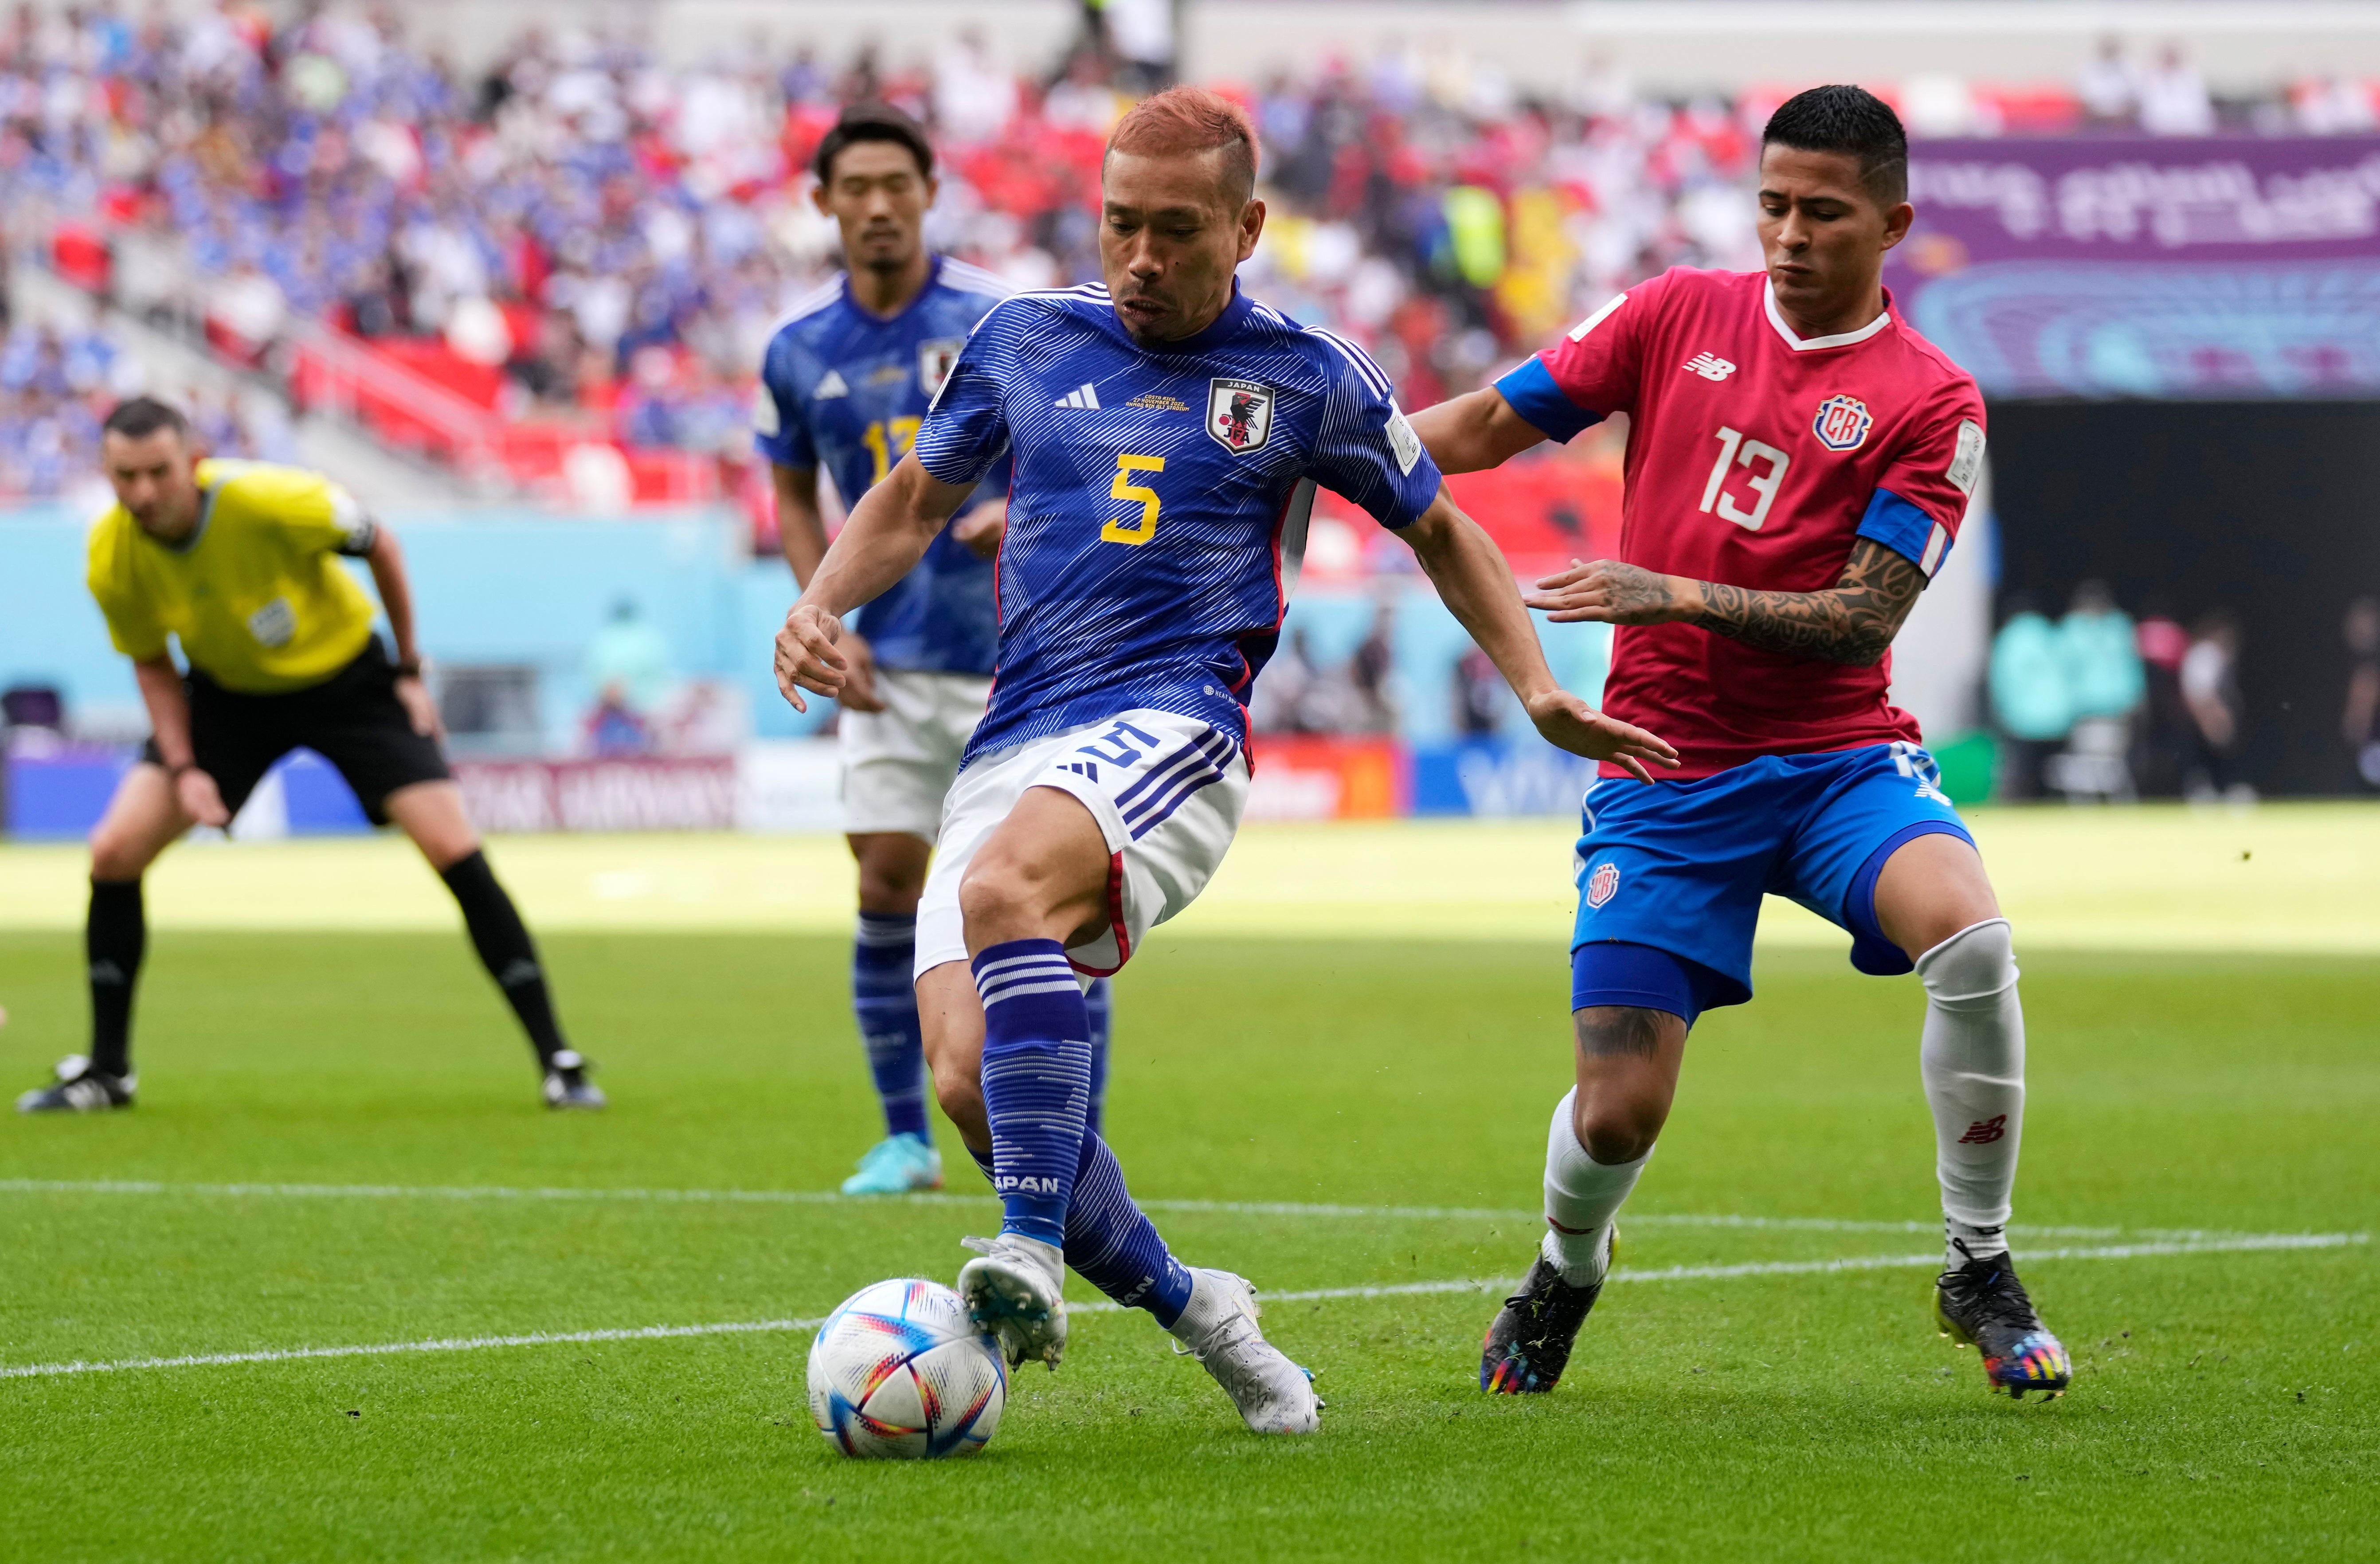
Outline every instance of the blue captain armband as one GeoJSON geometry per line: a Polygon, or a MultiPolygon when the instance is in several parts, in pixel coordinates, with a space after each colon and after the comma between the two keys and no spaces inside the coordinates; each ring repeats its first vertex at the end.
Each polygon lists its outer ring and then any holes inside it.
{"type": "Polygon", "coordinates": [[[1915,564],[1929,579],[1934,576],[1949,552],[1952,540],[1950,530],[1915,504],[1886,489],[1876,490],[1857,529],[1857,536],[1876,541],[1915,564]]]}
{"type": "Polygon", "coordinates": [[[1518,415],[1558,443],[1565,443],[1603,419],[1604,415],[1579,407],[1561,389],[1540,358],[1532,357],[1494,382],[1496,388],[1518,415]]]}

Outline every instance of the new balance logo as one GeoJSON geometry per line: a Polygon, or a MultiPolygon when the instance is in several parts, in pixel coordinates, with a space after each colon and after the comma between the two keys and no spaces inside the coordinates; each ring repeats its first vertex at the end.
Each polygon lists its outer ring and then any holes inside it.
{"type": "Polygon", "coordinates": [[[1991,1145],[2005,1137],[2007,1131],[2007,1114],[1999,1114],[1987,1120],[1972,1122],[1958,1143],[1961,1145],[1991,1145]]]}
{"type": "Polygon", "coordinates": [[[830,369],[818,384],[813,394],[814,399],[824,399],[848,396],[849,393],[846,382],[837,370],[830,369]]]}
{"type": "Polygon", "coordinates": [[[1085,382],[1081,387],[1052,403],[1054,407],[1090,410],[1099,410],[1101,406],[1092,382],[1085,382]]]}
{"type": "Polygon", "coordinates": [[[1720,382],[1735,371],[1737,365],[1705,351],[1689,361],[1682,368],[1714,382],[1720,382]]]}

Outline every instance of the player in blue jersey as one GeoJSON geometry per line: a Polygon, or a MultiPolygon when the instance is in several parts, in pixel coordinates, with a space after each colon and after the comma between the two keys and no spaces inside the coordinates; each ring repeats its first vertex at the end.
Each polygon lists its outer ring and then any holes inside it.
{"type": "MultiPolygon", "coordinates": [[[[859,878],[859,913],[852,971],[853,1007],[883,1112],[886,1133],[841,1187],[845,1194],[895,1194],[941,1187],[943,1170],[928,1125],[920,1028],[912,980],[917,908],[947,794],[989,693],[997,636],[991,563],[1004,527],[1006,473],[994,470],[902,581],[866,606],[844,645],[855,667],[842,696],[845,823],[859,878]]],[[[816,205],[840,226],[847,273],[801,301],[774,333],[765,355],[755,414],[757,448],[772,467],[782,547],[798,584],[808,584],[828,547],[817,481],[822,465],[848,504],[879,481],[907,451],[929,405],[978,320],[1011,289],[990,273],[931,254],[922,241],[923,218],[936,193],[931,148],[921,129],[899,110],[874,103],[847,108],[816,152],[816,205]]],[[[1108,991],[1103,982],[1088,996],[1095,1027],[1090,1121],[1096,1126],[1106,1073],[1108,991]]]]}
{"type": "Polygon", "coordinates": [[[843,690],[856,670],[839,616],[898,582],[1004,453],[1014,462],[1000,576],[1000,673],[946,810],[942,843],[919,905],[918,989],[939,1100],[1003,1197],[1003,1228],[959,1274],[960,1291],[1014,1360],[1060,1361],[1066,1335],[1062,1275],[1069,1265],[1117,1303],[1148,1310],[1197,1357],[1258,1433],[1312,1432],[1320,1411],[1307,1375],[1262,1337],[1246,1280],[1178,1263],[1129,1196],[1112,1152],[1086,1124],[1089,1028],[1078,978],[1121,968],[1149,927],[1186,907],[1220,863],[1247,796],[1245,700],[1277,641],[1317,484],[1347,497],[1408,542],[1451,608],[1514,686],[1542,734],[1574,753],[1617,759],[1639,777],[1672,755],[1654,735],[1604,718],[1553,682],[1509,571],[1489,538],[1452,505],[1376,365],[1340,337],[1299,325],[1237,291],[1233,272],[1255,249],[1266,210],[1253,196],[1257,136],[1244,111],[1205,89],[1176,88],[1145,101],[1118,122],[1102,172],[1102,285],[1018,295],[987,314],[946,381],[909,456],[862,500],[777,638],[777,678],[790,700],[843,690]]]}

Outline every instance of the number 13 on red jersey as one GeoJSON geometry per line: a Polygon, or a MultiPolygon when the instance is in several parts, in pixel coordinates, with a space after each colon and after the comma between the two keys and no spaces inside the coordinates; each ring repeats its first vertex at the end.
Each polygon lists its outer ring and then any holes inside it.
{"type": "Polygon", "coordinates": [[[1755,531],[1765,523],[1791,459],[1781,450],[1723,425],[1716,433],[1721,447],[1701,496],[1699,510],[1755,531]],[[1757,497],[1748,512],[1727,488],[1731,467],[1744,467],[1743,486],[1757,497]]]}

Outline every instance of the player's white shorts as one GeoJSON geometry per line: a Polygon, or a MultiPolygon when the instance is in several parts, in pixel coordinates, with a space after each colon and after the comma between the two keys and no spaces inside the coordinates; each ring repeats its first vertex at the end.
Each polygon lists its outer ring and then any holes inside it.
{"type": "Polygon", "coordinates": [[[1108,720],[982,755],[960,775],[945,804],[940,843],[917,911],[916,972],[967,958],[958,891],[972,858],[1031,786],[1057,787],[1080,800],[1099,822],[1110,852],[1107,928],[1096,939],[1066,952],[1078,972],[1098,977],[1121,969],[1150,927],[1179,914],[1201,892],[1231,845],[1245,805],[1250,775],[1246,757],[1232,736],[1192,717],[1137,709],[1108,720]]]}
{"type": "Polygon", "coordinates": [[[852,834],[899,832],[935,842],[941,820],[944,801],[958,772],[964,748],[985,710],[992,680],[987,676],[878,669],[875,688],[886,709],[872,713],[844,709],[839,726],[844,769],[842,794],[845,830],[852,834]]]}

